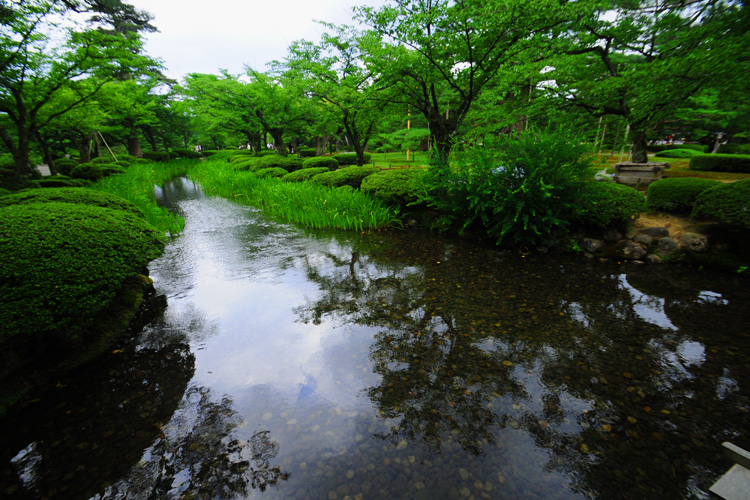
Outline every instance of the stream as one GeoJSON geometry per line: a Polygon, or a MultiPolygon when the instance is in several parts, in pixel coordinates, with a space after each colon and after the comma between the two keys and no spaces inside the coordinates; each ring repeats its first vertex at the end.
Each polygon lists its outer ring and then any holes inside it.
{"type": "Polygon", "coordinates": [[[40,392],[5,417],[0,442],[0,497],[10,499],[291,499],[308,500],[413,499],[709,499],[708,489],[731,465],[720,456],[723,440],[750,450],[750,292],[745,274],[711,272],[689,267],[604,263],[570,255],[521,254],[427,233],[393,230],[366,234],[312,231],[272,220],[256,209],[204,195],[199,186],[182,177],[156,190],[159,202],[186,217],[186,228],[149,267],[158,295],[150,303],[151,315],[108,353],[40,392]]]}

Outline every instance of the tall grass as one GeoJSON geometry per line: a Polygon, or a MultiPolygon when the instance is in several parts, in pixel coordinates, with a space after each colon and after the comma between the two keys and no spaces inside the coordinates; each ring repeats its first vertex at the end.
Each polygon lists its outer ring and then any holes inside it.
{"type": "Polygon", "coordinates": [[[169,180],[187,173],[188,167],[195,164],[195,161],[185,160],[177,160],[164,163],[134,164],[127,168],[124,174],[113,175],[100,180],[93,184],[91,188],[116,195],[129,200],[143,211],[148,222],[158,228],[173,236],[179,234],[184,227],[185,222],[183,218],[157,205],[154,192],[155,185],[160,185],[169,180]]]}
{"type": "Polygon", "coordinates": [[[286,183],[273,178],[260,178],[251,172],[233,170],[222,158],[210,159],[190,169],[190,177],[200,183],[206,193],[216,195],[261,208],[268,214],[290,222],[317,229],[330,228],[361,231],[386,227],[399,223],[397,214],[383,203],[358,191],[349,189],[334,189],[307,182],[295,183],[286,183]]]}

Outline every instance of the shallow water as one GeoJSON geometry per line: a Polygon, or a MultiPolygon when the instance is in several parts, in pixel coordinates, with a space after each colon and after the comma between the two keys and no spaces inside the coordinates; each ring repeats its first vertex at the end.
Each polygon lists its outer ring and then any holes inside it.
{"type": "Polygon", "coordinates": [[[720,455],[720,442],[728,440],[749,449],[750,407],[750,327],[748,279],[742,275],[717,275],[691,268],[604,264],[571,257],[525,256],[432,236],[407,233],[350,234],[312,232],[270,220],[254,209],[207,197],[184,178],[157,191],[161,202],[186,216],[186,229],[150,267],[158,293],[167,298],[164,312],[153,301],[154,319],[107,355],[34,397],[2,422],[0,493],[4,498],[102,498],[425,499],[452,498],[565,499],[708,498],[707,489],[728,467],[720,455]]]}

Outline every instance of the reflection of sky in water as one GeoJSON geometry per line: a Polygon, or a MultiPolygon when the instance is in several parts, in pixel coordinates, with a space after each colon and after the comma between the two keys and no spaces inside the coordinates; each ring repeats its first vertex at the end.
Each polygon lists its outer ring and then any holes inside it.
{"type": "Polygon", "coordinates": [[[677,327],[673,324],[664,311],[665,302],[663,298],[648,295],[641,292],[628,283],[627,276],[623,274],[619,276],[620,283],[620,287],[625,290],[631,295],[633,304],[633,310],[641,319],[652,324],[665,328],[677,331],[677,327]]]}

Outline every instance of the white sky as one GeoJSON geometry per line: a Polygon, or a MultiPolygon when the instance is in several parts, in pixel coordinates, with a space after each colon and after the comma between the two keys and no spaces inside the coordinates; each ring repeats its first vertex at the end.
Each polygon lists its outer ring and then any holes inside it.
{"type": "Polygon", "coordinates": [[[288,46],[295,40],[304,39],[317,42],[325,29],[313,20],[318,20],[339,24],[355,24],[352,18],[352,8],[356,5],[383,5],[386,0],[151,0],[128,0],[131,4],[154,15],[153,23],[160,32],[147,35],[146,51],[150,56],[162,59],[169,77],[180,80],[188,73],[217,73],[219,68],[227,69],[234,74],[243,73],[243,65],[247,64],[260,71],[266,70],[266,63],[275,59],[280,60],[286,55],[288,46]]]}

